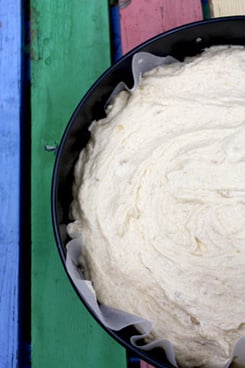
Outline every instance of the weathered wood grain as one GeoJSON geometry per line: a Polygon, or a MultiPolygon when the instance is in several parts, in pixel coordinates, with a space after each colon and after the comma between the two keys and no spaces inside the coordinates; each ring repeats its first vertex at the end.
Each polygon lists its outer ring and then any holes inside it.
{"type": "Polygon", "coordinates": [[[20,4],[14,0],[5,1],[0,0],[0,174],[0,202],[1,206],[0,217],[0,367],[17,367],[18,329],[18,272],[19,250],[19,192],[20,128],[20,49],[20,4]]]}
{"type": "Polygon", "coordinates": [[[209,0],[210,8],[212,17],[217,17],[235,15],[245,15],[245,0],[232,0],[234,1],[228,0],[209,0]]]}
{"type": "Polygon", "coordinates": [[[136,0],[120,10],[121,18],[121,27],[122,49],[124,54],[136,46],[148,39],[156,35],[168,30],[187,23],[203,19],[201,0],[136,0]]]}
{"type": "Polygon", "coordinates": [[[32,89],[31,94],[32,116],[32,161],[31,165],[32,175],[32,276],[32,368],[47,367],[71,368],[82,367],[125,367],[125,352],[94,320],[83,306],[69,282],[61,264],[56,247],[51,224],[50,203],[51,176],[54,162],[54,154],[45,151],[44,146],[58,143],[70,116],[82,96],[102,72],[109,66],[110,58],[108,13],[107,0],[100,1],[80,0],[69,1],[65,0],[52,1],[46,0],[41,1],[31,0],[31,31],[32,35],[31,56],[31,73],[32,89]]]}

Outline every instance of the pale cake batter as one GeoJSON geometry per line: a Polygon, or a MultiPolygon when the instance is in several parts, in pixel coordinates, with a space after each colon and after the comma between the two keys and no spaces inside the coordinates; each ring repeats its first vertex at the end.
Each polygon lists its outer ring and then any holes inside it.
{"type": "Polygon", "coordinates": [[[92,139],[81,154],[75,172],[73,215],[75,222],[68,226],[68,232],[72,237],[83,236],[84,248],[81,259],[88,277],[92,280],[99,301],[122,310],[141,316],[153,322],[152,338],[168,338],[173,344],[180,367],[222,367],[229,356],[236,341],[245,334],[245,98],[245,50],[241,47],[220,47],[207,50],[201,56],[190,58],[184,63],[177,62],[171,65],[159,67],[147,73],[134,93],[122,92],[110,108],[106,118],[94,123],[91,128],[92,139]]]}

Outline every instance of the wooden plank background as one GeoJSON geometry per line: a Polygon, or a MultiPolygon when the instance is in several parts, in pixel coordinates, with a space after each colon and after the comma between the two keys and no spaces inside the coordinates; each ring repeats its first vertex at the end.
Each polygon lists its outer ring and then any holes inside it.
{"type": "Polygon", "coordinates": [[[121,18],[121,28],[122,50],[123,54],[124,54],[139,44],[152,37],[163,32],[181,25],[203,19],[202,7],[201,0],[132,0],[128,6],[121,8],[120,12],[121,18]]]}
{"type": "Polygon", "coordinates": [[[245,0],[232,0],[234,1],[228,0],[210,0],[209,2],[211,14],[212,17],[217,17],[233,15],[245,15],[245,0]]]}
{"type": "Polygon", "coordinates": [[[19,183],[20,139],[19,135],[20,127],[20,40],[20,4],[14,0],[5,1],[0,0],[0,169],[0,201],[1,205],[0,220],[0,367],[17,367],[18,354],[17,350],[18,346],[18,273],[19,249],[19,183]]]}
{"type": "Polygon", "coordinates": [[[31,207],[32,215],[32,367],[60,368],[93,367],[126,367],[126,355],[124,349],[109,336],[95,321],[84,307],[70,284],[61,264],[56,247],[51,224],[50,194],[51,178],[55,155],[44,150],[45,145],[55,145],[59,140],[72,112],[83,95],[91,85],[110,64],[109,26],[108,17],[108,5],[107,0],[94,1],[86,0],[76,0],[72,1],[62,0],[53,1],[47,0],[31,0],[31,80],[32,84],[31,95],[32,119],[32,160],[31,164],[32,184],[32,203],[31,207]]]}

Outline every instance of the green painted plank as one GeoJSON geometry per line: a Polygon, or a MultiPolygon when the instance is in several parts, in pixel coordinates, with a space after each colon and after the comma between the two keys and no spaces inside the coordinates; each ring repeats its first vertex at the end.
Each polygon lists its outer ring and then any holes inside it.
{"type": "Polygon", "coordinates": [[[68,280],[62,266],[56,248],[52,230],[50,210],[50,196],[51,178],[54,161],[54,154],[43,150],[46,144],[51,145],[58,143],[65,126],[72,112],[84,93],[97,78],[109,65],[110,60],[109,45],[109,33],[107,1],[75,0],[71,1],[63,0],[52,1],[48,0],[31,0],[31,77],[32,87],[31,96],[32,118],[32,158],[31,165],[32,203],[31,207],[32,221],[31,231],[32,236],[32,368],[41,367],[71,367],[126,367],[126,357],[124,349],[109,336],[93,319],[79,300],[68,280]]]}

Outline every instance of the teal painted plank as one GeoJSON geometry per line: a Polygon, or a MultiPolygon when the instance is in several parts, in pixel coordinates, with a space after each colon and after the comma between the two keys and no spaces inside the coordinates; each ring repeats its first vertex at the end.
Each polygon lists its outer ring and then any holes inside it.
{"type": "Polygon", "coordinates": [[[110,65],[110,55],[108,13],[108,5],[106,0],[96,2],[88,0],[69,1],[65,0],[54,1],[46,0],[39,1],[31,0],[31,32],[32,36],[31,55],[31,75],[32,87],[31,94],[32,116],[32,204],[31,208],[32,222],[32,368],[44,367],[75,368],[85,367],[92,368],[114,367],[121,368],[126,367],[124,349],[109,336],[95,321],[82,304],[72,287],[64,271],[56,248],[51,221],[50,197],[52,172],[55,158],[54,154],[44,150],[44,146],[58,143],[71,114],[82,96],[103,71],[110,65]]]}
{"type": "Polygon", "coordinates": [[[18,327],[18,271],[19,249],[19,167],[20,156],[19,152],[20,146],[19,118],[20,110],[20,11],[20,3],[14,0],[5,1],[0,0],[0,169],[0,201],[1,205],[0,220],[0,367],[17,367],[18,327]]]}

